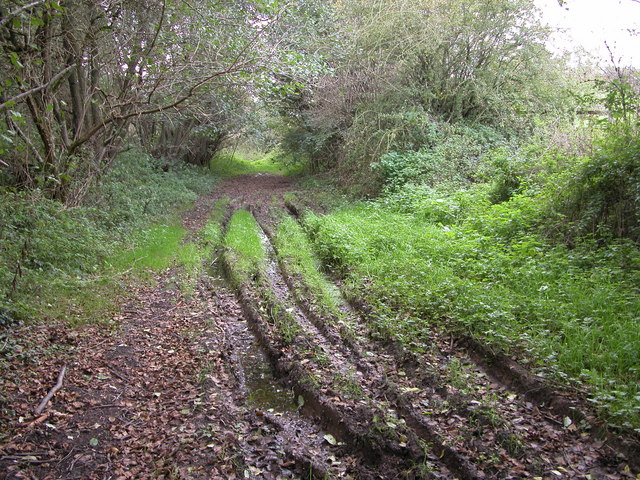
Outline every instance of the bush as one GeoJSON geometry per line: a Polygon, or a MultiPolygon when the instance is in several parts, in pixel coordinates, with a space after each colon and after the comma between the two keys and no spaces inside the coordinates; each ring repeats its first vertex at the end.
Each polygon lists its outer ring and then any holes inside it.
{"type": "Polygon", "coordinates": [[[0,191],[0,312],[15,319],[27,317],[34,309],[56,301],[45,298],[54,284],[67,291],[69,285],[78,290],[80,284],[105,268],[105,260],[126,244],[134,241],[133,233],[157,219],[194,200],[198,193],[211,186],[211,178],[202,171],[188,166],[173,167],[166,173],[161,167],[164,163],[133,151],[119,156],[112,167],[86,197],[87,205],[69,208],[57,201],[47,199],[37,191],[26,193],[0,191]],[[33,295],[34,290],[39,290],[42,295],[33,295]]]}
{"type": "Polygon", "coordinates": [[[558,229],[563,232],[566,240],[573,242],[578,238],[591,235],[595,235],[604,239],[611,237],[618,238],[628,238],[636,241],[640,241],[640,140],[636,137],[630,138],[610,131],[608,136],[598,142],[595,154],[580,163],[574,174],[569,178],[567,183],[556,190],[557,199],[553,206],[562,214],[563,224],[558,229]]]}
{"type": "Polygon", "coordinates": [[[444,186],[448,188],[465,186],[480,181],[486,172],[485,156],[504,140],[498,133],[487,127],[469,127],[462,125],[453,125],[446,128],[442,126],[440,132],[443,138],[436,144],[409,151],[391,151],[383,155],[378,162],[371,165],[382,176],[385,192],[394,192],[406,184],[427,185],[432,187],[439,186],[444,186]]]}

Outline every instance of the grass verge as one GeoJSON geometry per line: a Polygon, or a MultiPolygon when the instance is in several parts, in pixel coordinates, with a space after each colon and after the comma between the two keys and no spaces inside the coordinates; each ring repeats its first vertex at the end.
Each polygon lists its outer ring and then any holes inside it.
{"type": "MultiPolygon", "coordinates": [[[[634,246],[624,242],[615,243],[602,250],[587,244],[569,251],[565,246],[549,245],[536,235],[524,234],[509,238],[499,234],[518,216],[504,204],[488,206],[484,212],[476,211],[466,219],[448,225],[434,222],[414,213],[404,213],[378,202],[344,208],[326,216],[306,215],[305,222],[319,256],[345,278],[345,284],[353,295],[363,296],[380,311],[379,322],[408,346],[419,347],[429,341],[429,330],[433,325],[463,330],[527,362],[540,374],[589,388],[590,400],[604,411],[612,425],[640,430],[640,347],[638,279],[640,256],[634,246]]],[[[451,211],[448,199],[441,199],[436,206],[451,211]]]]}
{"type": "Polygon", "coordinates": [[[122,273],[142,272],[146,268],[162,268],[170,263],[186,233],[170,215],[192,203],[201,193],[212,188],[215,178],[196,168],[177,165],[168,172],[163,171],[163,163],[139,152],[130,151],[120,156],[102,179],[102,183],[93,187],[88,194],[86,204],[72,208],[43,197],[37,192],[25,194],[0,189],[0,327],[22,322],[28,324],[42,321],[61,320],[72,324],[100,321],[110,317],[124,288],[122,284],[122,273]]]}

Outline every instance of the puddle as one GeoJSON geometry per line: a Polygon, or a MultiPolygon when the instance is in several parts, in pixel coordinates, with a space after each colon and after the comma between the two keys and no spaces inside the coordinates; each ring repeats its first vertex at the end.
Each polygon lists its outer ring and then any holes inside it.
{"type": "MultiPolygon", "coordinates": [[[[254,409],[262,411],[271,411],[275,413],[296,413],[297,409],[294,392],[277,381],[273,373],[269,360],[252,331],[247,321],[242,317],[228,320],[227,330],[232,337],[235,351],[236,373],[246,392],[247,405],[254,409]]],[[[217,265],[214,265],[209,271],[210,278],[214,286],[223,289],[228,288],[217,265]]]]}
{"type": "Polygon", "coordinates": [[[293,392],[279,383],[274,377],[268,359],[256,340],[245,321],[241,320],[236,323],[243,324],[236,331],[236,335],[238,351],[238,357],[244,374],[245,384],[247,391],[247,404],[253,408],[267,411],[272,410],[277,413],[296,412],[293,392]]]}

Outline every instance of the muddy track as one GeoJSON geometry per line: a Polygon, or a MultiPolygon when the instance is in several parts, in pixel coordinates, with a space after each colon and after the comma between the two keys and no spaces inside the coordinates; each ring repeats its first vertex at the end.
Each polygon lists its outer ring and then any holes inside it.
{"type": "MultiPolygon", "coordinates": [[[[361,388],[372,398],[396,412],[402,423],[407,424],[409,434],[415,443],[427,445],[437,459],[458,476],[465,479],[485,478],[485,474],[479,470],[464,456],[449,446],[447,436],[440,432],[436,425],[426,420],[423,414],[408,401],[406,391],[400,389],[412,387],[400,387],[404,382],[399,380],[402,376],[397,373],[402,371],[395,364],[391,365],[380,356],[372,355],[372,344],[362,341],[352,323],[348,332],[343,329],[336,328],[336,323],[327,321],[312,311],[309,291],[300,295],[295,293],[297,280],[286,274],[286,267],[279,259],[272,245],[273,233],[264,219],[261,224],[266,236],[264,240],[270,251],[272,259],[276,261],[270,267],[269,275],[272,281],[272,287],[280,292],[281,299],[288,304],[296,302],[296,307],[302,310],[296,316],[299,322],[314,340],[315,345],[320,347],[325,354],[331,357],[336,365],[348,368],[359,373],[356,377],[361,379],[361,388]]],[[[418,456],[425,454],[418,451],[418,456]]]]}
{"type": "Polygon", "coordinates": [[[231,199],[226,218],[238,207],[251,210],[264,230],[263,243],[269,254],[268,268],[260,278],[232,290],[222,276],[232,268],[221,251],[216,252],[217,263],[199,279],[193,296],[182,296],[176,270],[159,273],[154,286],[132,287],[133,297],[113,320],[119,327],[112,332],[93,325],[78,333],[58,324],[42,330],[43,339],[63,338],[76,352],[62,360],[51,357],[6,391],[22,421],[0,445],[0,479],[177,479],[379,479],[600,479],[635,478],[632,471],[640,456],[619,454],[621,441],[611,435],[598,436],[591,417],[574,408],[581,403],[569,394],[560,394],[507,357],[497,355],[475,340],[456,337],[427,325],[429,342],[407,350],[407,339],[398,339],[381,316],[359,296],[342,297],[339,317],[323,311],[302,278],[297,278],[273,246],[274,210],[286,212],[283,195],[293,189],[290,179],[264,175],[229,179],[211,196],[201,199],[183,223],[194,234],[203,227],[216,200],[227,194],[231,199]],[[64,389],[57,394],[44,416],[35,418],[26,410],[45,393],[63,360],[70,366],[64,389]]]}
{"type": "Polygon", "coordinates": [[[312,418],[317,418],[327,430],[344,442],[349,449],[360,454],[364,465],[370,464],[375,466],[374,471],[358,471],[358,478],[404,478],[407,474],[416,479],[410,472],[419,467],[423,470],[419,478],[454,478],[453,474],[438,462],[436,456],[424,451],[417,437],[407,428],[380,391],[364,380],[358,369],[333,342],[327,340],[317,328],[305,318],[304,313],[295,305],[272,257],[265,279],[268,286],[274,294],[273,298],[251,285],[242,285],[239,289],[239,297],[261,343],[266,350],[278,376],[287,380],[298,395],[304,398],[303,412],[312,418]],[[297,327],[295,337],[286,342],[282,341],[283,333],[277,327],[278,319],[274,317],[274,310],[294,321],[297,327]],[[393,429],[388,426],[394,422],[393,429]]]}
{"type": "Polygon", "coordinates": [[[606,443],[593,438],[587,418],[574,409],[570,399],[549,392],[530,379],[525,370],[504,358],[494,363],[486,361],[487,350],[477,341],[445,336],[434,330],[430,344],[418,354],[406,349],[375,320],[375,312],[357,297],[343,302],[344,317],[327,318],[314,310],[315,302],[301,279],[291,275],[273,247],[272,219],[264,205],[243,205],[254,213],[264,232],[263,242],[270,258],[265,278],[258,288],[247,285],[242,288],[241,298],[251,317],[262,343],[269,351],[276,370],[324,416],[325,424],[369,459],[378,458],[390,469],[384,474],[389,476],[394,468],[416,475],[419,458],[430,461],[419,475],[449,478],[449,474],[461,478],[615,478],[628,472],[635,459],[626,457],[606,443]],[[293,340],[282,343],[282,331],[272,325],[265,311],[283,309],[297,330],[293,340]],[[341,390],[331,380],[331,374],[348,379],[350,386],[341,390]],[[381,417],[389,428],[381,436],[374,433],[381,417]],[[349,403],[349,397],[352,390],[359,390],[359,401],[349,403]],[[393,412],[393,418],[387,419],[384,412],[393,412]],[[368,422],[370,431],[361,427],[368,422]]]}
{"type": "MultiPolygon", "coordinates": [[[[333,336],[340,336],[356,355],[366,349],[377,352],[376,364],[384,367],[390,394],[420,429],[424,415],[416,415],[413,406],[422,404],[431,409],[429,419],[444,425],[440,431],[446,431],[452,419],[458,419],[454,431],[457,441],[446,441],[461,455],[467,454],[479,472],[494,478],[548,477],[553,478],[617,478],[631,475],[629,467],[638,468],[638,444],[632,439],[625,440],[601,431],[592,417],[577,408],[581,403],[575,397],[555,391],[543,381],[504,355],[494,353],[475,339],[444,336],[433,329],[430,344],[419,355],[409,351],[378,320],[376,313],[360,298],[352,296],[344,306],[351,321],[348,337],[335,319],[324,318],[309,308],[306,313],[333,336]],[[480,458],[492,456],[498,461],[484,463],[480,458]],[[447,406],[440,410],[437,404],[447,406]]],[[[301,302],[310,293],[300,286],[300,279],[288,276],[288,283],[301,302]]],[[[288,203],[287,208],[297,219],[300,210],[288,203]]],[[[429,425],[437,432],[438,426],[429,425]]]]}

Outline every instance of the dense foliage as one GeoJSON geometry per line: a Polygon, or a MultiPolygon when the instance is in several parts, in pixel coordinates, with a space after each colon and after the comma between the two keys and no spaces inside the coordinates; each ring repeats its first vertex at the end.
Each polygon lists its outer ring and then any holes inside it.
{"type": "Polygon", "coordinates": [[[7,322],[66,308],[64,297],[85,294],[98,283],[104,280],[111,263],[123,271],[148,257],[149,261],[156,262],[163,257],[161,251],[154,249],[153,244],[165,245],[168,237],[179,243],[184,233],[183,229],[166,224],[147,230],[149,223],[159,218],[167,221],[166,214],[194,200],[198,194],[211,187],[212,179],[197,169],[185,166],[164,173],[162,163],[144,154],[129,152],[118,157],[101,185],[88,192],[88,206],[64,208],[59,202],[47,199],[37,192],[32,194],[3,192],[0,203],[0,311],[7,322]],[[121,257],[123,246],[145,244],[147,251],[127,261],[121,257]]]}
{"type": "Polygon", "coordinates": [[[423,0],[411,2],[381,0],[373,2],[344,2],[339,5],[338,26],[345,34],[340,45],[331,50],[333,71],[319,79],[291,110],[291,122],[295,128],[287,130],[283,146],[308,157],[317,169],[339,166],[346,173],[366,174],[369,192],[379,187],[379,178],[368,169],[390,151],[421,151],[439,143],[451,123],[490,125],[506,136],[521,135],[531,130],[530,120],[540,112],[561,113],[571,106],[571,102],[562,89],[566,83],[544,46],[545,31],[540,25],[531,1],[486,0],[481,2],[423,0]]]}
{"type": "Polygon", "coordinates": [[[87,2],[11,0],[0,6],[0,151],[3,157],[1,184],[29,190],[39,188],[48,197],[75,204],[82,200],[87,188],[107,169],[115,155],[126,145],[135,142],[157,157],[205,165],[228,138],[239,133],[249,121],[248,110],[255,98],[254,92],[268,87],[274,76],[296,71],[298,80],[306,75],[305,64],[314,65],[313,54],[298,50],[287,39],[315,29],[308,18],[322,9],[313,2],[255,2],[159,0],[87,2]]]}
{"type": "Polygon", "coordinates": [[[414,348],[425,348],[433,325],[468,332],[517,356],[540,372],[555,378],[591,385],[591,400],[608,410],[618,424],[640,426],[639,381],[640,338],[637,325],[639,311],[640,253],[632,241],[614,241],[599,249],[593,242],[584,242],[572,249],[550,243],[530,228],[538,219],[536,198],[518,195],[504,203],[491,205],[488,188],[445,193],[426,188],[411,187],[382,201],[345,208],[324,217],[307,215],[305,222],[323,261],[341,274],[355,297],[363,294],[379,313],[378,320],[388,332],[414,348]]]}

